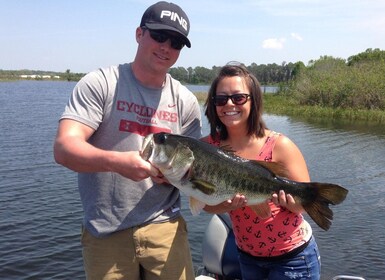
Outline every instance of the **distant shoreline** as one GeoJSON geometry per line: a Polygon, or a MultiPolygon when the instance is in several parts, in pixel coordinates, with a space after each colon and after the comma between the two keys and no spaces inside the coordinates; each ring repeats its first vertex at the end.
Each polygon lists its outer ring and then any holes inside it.
{"type": "Polygon", "coordinates": [[[39,70],[0,70],[0,82],[9,81],[30,80],[39,81],[43,80],[56,81],[78,81],[86,74],[82,73],[73,73],[68,70],[65,72],[43,71],[39,70]]]}
{"type": "MultiPolygon", "coordinates": [[[[264,96],[264,111],[268,113],[291,116],[306,116],[314,118],[320,118],[331,119],[335,118],[353,121],[368,122],[372,122],[380,124],[385,124],[385,112],[381,110],[348,109],[334,108],[315,106],[301,105],[294,99],[277,94],[271,93],[266,93],[264,96]]],[[[0,82],[36,81],[66,82],[66,79],[42,79],[38,80],[34,79],[9,79],[5,80],[0,78],[0,82]]],[[[199,91],[193,92],[200,103],[204,103],[207,96],[207,91],[199,91]]],[[[72,83],[77,81],[68,81],[72,83]]]]}

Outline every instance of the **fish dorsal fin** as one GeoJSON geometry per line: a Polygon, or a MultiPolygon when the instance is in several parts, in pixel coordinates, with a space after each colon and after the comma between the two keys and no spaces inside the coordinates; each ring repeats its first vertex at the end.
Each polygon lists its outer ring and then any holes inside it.
{"type": "Polygon", "coordinates": [[[216,186],[212,184],[209,182],[202,180],[196,179],[192,179],[191,182],[194,186],[195,188],[199,190],[203,193],[209,195],[210,195],[216,191],[216,186]]]}
{"type": "Polygon", "coordinates": [[[275,162],[271,162],[254,160],[250,160],[251,163],[263,167],[272,173],[272,175],[275,175],[281,177],[287,178],[289,174],[288,173],[287,169],[283,166],[285,165],[275,162]]]}
{"type": "Polygon", "coordinates": [[[189,200],[190,210],[193,216],[194,214],[194,216],[198,215],[205,206],[205,203],[202,202],[192,197],[189,197],[189,200]]]}

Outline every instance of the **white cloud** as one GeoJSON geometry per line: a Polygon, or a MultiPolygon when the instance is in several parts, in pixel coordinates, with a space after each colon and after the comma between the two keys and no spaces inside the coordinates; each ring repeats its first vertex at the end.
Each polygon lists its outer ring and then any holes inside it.
{"type": "Polygon", "coordinates": [[[266,49],[282,49],[286,40],[285,38],[270,38],[263,41],[262,47],[266,49]]]}
{"type": "Polygon", "coordinates": [[[295,33],[291,33],[291,37],[299,41],[302,41],[303,39],[299,34],[295,33]]]}

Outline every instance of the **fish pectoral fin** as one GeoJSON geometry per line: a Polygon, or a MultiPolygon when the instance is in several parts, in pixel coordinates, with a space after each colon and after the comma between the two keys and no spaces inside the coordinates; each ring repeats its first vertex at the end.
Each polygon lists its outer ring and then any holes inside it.
{"type": "Polygon", "coordinates": [[[216,190],[216,186],[212,184],[209,182],[203,180],[193,179],[192,178],[191,182],[195,188],[199,190],[203,193],[207,195],[209,195],[213,194],[216,190]]]}
{"type": "Polygon", "coordinates": [[[194,216],[198,215],[205,206],[206,204],[192,197],[189,197],[189,200],[190,210],[193,216],[194,214],[194,216]]]}

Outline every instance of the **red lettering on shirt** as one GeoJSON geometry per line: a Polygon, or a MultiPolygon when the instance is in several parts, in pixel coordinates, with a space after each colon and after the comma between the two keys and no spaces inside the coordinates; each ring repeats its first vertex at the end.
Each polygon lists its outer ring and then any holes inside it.
{"type": "MultiPolygon", "coordinates": [[[[120,111],[123,111],[129,113],[133,113],[141,117],[140,119],[144,120],[144,118],[155,118],[159,120],[165,121],[172,122],[174,123],[178,121],[178,115],[175,111],[175,110],[168,111],[162,110],[158,110],[154,108],[149,107],[122,100],[118,100],[116,104],[116,109],[120,111]]],[[[151,123],[157,122],[148,120],[145,122],[153,122],[151,123]]]]}
{"type": "Polygon", "coordinates": [[[121,119],[119,127],[119,131],[128,132],[138,134],[142,136],[145,136],[151,133],[157,133],[162,132],[171,133],[171,130],[163,127],[162,127],[143,125],[139,123],[127,120],[126,120],[121,119]]]}

